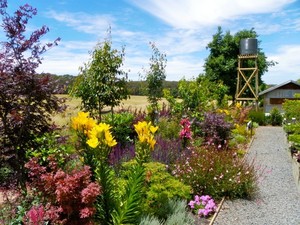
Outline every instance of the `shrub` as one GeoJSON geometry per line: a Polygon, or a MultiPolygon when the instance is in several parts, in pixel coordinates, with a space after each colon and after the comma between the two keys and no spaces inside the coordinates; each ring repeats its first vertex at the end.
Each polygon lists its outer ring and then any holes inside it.
{"type": "Polygon", "coordinates": [[[128,142],[132,142],[134,134],[134,130],[133,125],[134,115],[131,113],[127,112],[123,112],[121,113],[115,114],[104,117],[104,122],[110,124],[112,128],[111,131],[117,142],[121,144],[121,145],[125,145],[128,142]]]}
{"type": "Polygon", "coordinates": [[[52,91],[49,76],[40,77],[36,75],[36,70],[41,63],[42,59],[41,55],[59,42],[59,38],[52,43],[41,44],[40,39],[50,30],[45,26],[40,28],[29,33],[27,29],[28,21],[38,13],[36,9],[27,4],[20,6],[18,10],[10,16],[7,11],[7,0],[2,0],[0,6],[0,14],[2,18],[1,29],[2,27],[6,38],[0,44],[0,72],[1,76],[0,83],[0,147],[1,145],[0,155],[5,155],[4,159],[18,174],[17,178],[21,186],[25,189],[25,181],[26,175],[23,173],[26,160],[26,149],[30,148],[35,146],[33,141],[36,135],[42,134],[51,128],[50,117],[51,113],[57,112],[61,109],[60,105],[61,101],[56,96],[52,95],[52,91]]]}
{"type": "MultiPolygon", "coordinates": [[[[189,185],[185,185],[176,179],[167,172],[165,165],[157,162],[150,162],[144,164],[146,173],[145,190],[145,195],[143,199],[142,207],[144,214],[154,215],[160,219],[166,219],[168,209],[166,203],[170,199],[175,198],[184,199],[188,199],[190,195],[191,189],[189,185]]],[[[125,179],[131,167],[137,162],[131,161],[123,164],[123,173],[120,175],[125,179]]]]}
{"type": "Polygon", "coordinates": [[[254,163],[242,162],[235,151],[229,150],[224,150],[218,151],[210,149],[201,148],[197,148],[188,156],[182,155],[181,159],[173,166],[172,174],[186,184],[190,185],[193,189],[193,193],[200,195],[207,194],[216,199],[220,199],[224,196],[231,198],[238,198],[251,197],[255,192],[257,187],[256,183],[257,179],[254,168],[254,163]]]}
{"type": "Polygon", "coordinates": [[[182,143],[180,139],[179,138],[169,139],[161,138],[163,137],[159,136],[157,137],[156,138],[157,142],[154,150],[151,154],[151,158],[155,161],[160,162],[164,164],[169,165],[173,164],[178,158],[180,155],[182,151],[187,151],[187,149],[182,150],[182,143]]]}
{"type": "Polygon", "coordinates": [[[195,224],[195,219],[193,215],[187,211],[186,206],[186,202],[187,201],[183,200],[170,199],[166,204],[167,204],[168,211],[166,212],[167,218],[166,220],[160,220],[157,218],[153,216],[149,216],[149,215],[141,219],[140,225],[188,225],[195,224]]]}
{"type": "Polygon", "coordinates": [[[208,145],[212,145],[224,147],[226,143],[226,142],[229,138],[231,133],[231,128],[234,126],[230,123],[225,121],[225,116],[224,114],[210,113],[205,113],[204,115],[204,119],[201,123],[200,126],[204,136],[205,140],[208,145]]]}
{"type": "Polygon", "coordinates": [[[164,139],[173,139],[178,137],[181,127],[180,129],[179,121],[172,119],[170,119],[166,117],[161,117],[157,125],[159,127],[158,134],[164,139]]]}
{"type": "Polygon", "coordinates": [[[282,124],[283,118],[280,112],[277,107],[276,107],[272,108],[272,109],[270,113],[270,121],[272,126],[280,126],[282,124]]]}
{"type": "Polygon", "coordinates": [[[285,101],[282,105],[283,109],[285,113],[285,115],[288,120],[292,120],[292,118],[296,118],[296,120],[300,121],[300,100],[285,100],[285,101]]]}
{"type": "Polygon", "coordinates": [[[265,119],[265,115],[263,111],[261,111],[251,110],[249,113],[248,118],[254,122],[258,123],[260,125],[265,125],[266,123],[265,119]]]}
{"type": "MultiPolygon", "coordinates": [[[[47,212],[44,216],[44,218],[54,223],[69,224],[88,224],[93,217],[96,211],[95,207],[92,205],[96,202],[96,198],[100,193],[100,187],[97,183],[91,182],[91,173],[89,167],[87,166],[73,170],[69,173],[67,173],[58,168],[56,162],[52,160],[49,161],[49,165],[47,167],[39,165],[37,158],[32,158],[25,166],[29,171],[29,176],[31,180],[30,186],[33,192],[35,187],[42,194],[44,199],[42,201],[47,212]]],[[[34,210],[34,205],[31,210],[34,210]]]]}

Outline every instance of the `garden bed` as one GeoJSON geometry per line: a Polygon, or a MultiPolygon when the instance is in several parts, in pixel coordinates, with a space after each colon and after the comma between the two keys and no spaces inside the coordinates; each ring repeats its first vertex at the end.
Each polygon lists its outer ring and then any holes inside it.
{"type": "Polygon", "coordinates": [[[295,157],[292,156],[292,169],[294,178],[299,192],[300,192],[300,164],[295,157]]]}

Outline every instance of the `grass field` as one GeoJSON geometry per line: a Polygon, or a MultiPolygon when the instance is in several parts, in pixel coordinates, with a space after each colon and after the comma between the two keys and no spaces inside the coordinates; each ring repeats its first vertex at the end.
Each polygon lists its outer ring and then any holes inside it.
{"type": "MultiPolygon", "coordinates": [[[[66,111],[62,113],[54,115],[52,119],[57,125],[61,126],[65,125],[69,125],[71,118],[77,115],[78,111],[80,111],[80,106],[81,100],[78,98],[73,98],[67,95],[57,95],[58,97],[62,97],[67,99],[66,103],[67,107],[66,111]]],[[[127,109],[129,108],[133,110],[137,109],[138,110],[145,110],[147,106],[149,104],[147,100],[147,96],[130,96],[130,98],[126,100],[122,101],[121,105],[120,106],[115,108],[115,110],[117,110],[121,108],[127,109]]],[[[163,99],[159,102],[161,106],[163,103],[167,103],[168,102],[164,99],[163,99]]],[[[111,109],[109,108],[105,108],[103,111],[111,109]]]]}

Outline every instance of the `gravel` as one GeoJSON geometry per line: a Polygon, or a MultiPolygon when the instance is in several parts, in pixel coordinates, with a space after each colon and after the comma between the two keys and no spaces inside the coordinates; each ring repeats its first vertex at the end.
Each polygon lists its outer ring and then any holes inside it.
{"type": "Polygon", "coordinates": [[[248,152],[247,159],[254,159],[260,171],[264,168],[263,172],[258,181],[259,190],[256,197],[251,200],[246,200],[240,199],[232,201],[226,200],[221,209],[213,224],[216,225],[300,225],[300,193],[297,188],[295,180],[292,171],[292,159],[288,150],[288,144],[285,133],[282,127],[262,127],[257,128],[253,141],[248,152]]]}

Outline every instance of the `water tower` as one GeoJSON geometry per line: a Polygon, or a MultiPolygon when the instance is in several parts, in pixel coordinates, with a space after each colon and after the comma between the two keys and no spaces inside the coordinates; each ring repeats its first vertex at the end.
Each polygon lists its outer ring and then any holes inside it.
{"type": "Polygon", "coordinates": [[[237,81],[237,86],[235,98],[237,102],[238,101],[250,100],[255,101],[257,107],[258,99],[258,77],[257,54],[257,39],[253,38],[247,38],[245,39],[241,39],[240,44],[240,55],[238,55],[237,81]]]}

